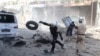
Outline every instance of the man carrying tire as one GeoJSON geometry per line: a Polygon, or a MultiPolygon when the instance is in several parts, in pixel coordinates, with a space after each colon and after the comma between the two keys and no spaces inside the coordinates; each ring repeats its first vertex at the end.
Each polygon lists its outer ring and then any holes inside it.
{"type": "Polygon", "coordinates": [[[50,28],[50,33],[52,34],[53,38],[52,43],[51,41],[52,46],[51,51],[49,52],[54,53],[55,45],[57,43],[61,46],[62,50],[64,45],[65,44],[63,44],[57,40],[58,36],[59,33],[60,36],[62,41],[63,39],[61,33],[57,31],[57,25],[55,24],[51,24],[44,22],[40,21],[39,23],[41,23],[50,27],[49,30],[50,28]]]}

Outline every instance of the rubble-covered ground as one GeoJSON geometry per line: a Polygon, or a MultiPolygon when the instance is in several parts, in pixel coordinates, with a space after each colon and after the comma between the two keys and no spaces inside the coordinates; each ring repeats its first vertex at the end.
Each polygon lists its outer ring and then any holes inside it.
{"type": "MultiPolygon", "coordinates": [[[[69,37],[66,37],[64,32],[62,30],[63,34],[64,40],[65,41],[61,42],[65,44],[64,48],[65,46],[65,49],[61,49],[59,45],[56,45],[55,53],[53,54],[49,54],[51,53],[46,54],[45,55],[44,50],[46,50],[50,51],[51,45],[49,44],[36,43],[35,41],[36,40],[32,38],[33,34],[37,33],[35,32],[37,31],[32,31],[24,28],[20,28],[18,31],[20,36],[23,36],[24,37],[23,41],[27,42],[25,43],[27,44],[19,47],[13,47],[13,46],[6,43],[4,44],[5,48],[4,46],[4,51],[1,53],[3,53],[2,56],[77,56],[75,50],[76,52],[76,40],[73,36],[71,41],[67,41],[67,38],[69,37]]],[[[83,49],[84,48],[82,55],[85,56],[100,56],[100,52],[99,54],[100,50],[100,35],[99,37],[100,33],[100,29],[95,27],[88,27],[86,37],[84,41],[83,49]]],[[[51,36],[49,32],[44,32],[40,31],[39,35],[40,33],[45,39],[45,37],[50,38],[51,36]]],[[[60,39],[59,37],[58,41],[60,39]]]]}

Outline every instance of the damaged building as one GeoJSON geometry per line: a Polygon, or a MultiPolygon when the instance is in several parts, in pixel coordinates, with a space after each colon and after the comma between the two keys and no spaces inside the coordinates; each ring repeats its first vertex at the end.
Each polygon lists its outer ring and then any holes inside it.
{"type": "Polygon", "coordinates": [[[84,17],[85,17],[86,23],[88,25],[100,25],[99,22],[100,21],[99,18],[99,7],[100,7],[99,3],[100,5],[99,1],[91,0],[54,0],[56,1],[51,0],[45,1],[47,0],[40,0],[42,1],[36,0],[32,0],[26,1],[28,0],[23,1],[19,0],[20,1],[11,1],[9,0],[9,3],[5,2],[4,3],[2,6],[3,10],[4,9],[8,8],[7,9],[12,11],[13,9],[13,8],[17,7],[17,14],[19,22],[20,23],[24,24],[29,20],[37,21],[37,22],[41,20],[47,21],[51,21],[50,22],[54,20],[58,21],[61,26],[64,26],[62,22],[62,18],[69,16],[77,18],[81,16],[84,17]],[[9,7],[6,6],[11,6],[11,8],[9,7]],[[8,9],[9,8],[11,9],[8,9]],[[98,9],[95,9],[96,8],[98,9]]]}

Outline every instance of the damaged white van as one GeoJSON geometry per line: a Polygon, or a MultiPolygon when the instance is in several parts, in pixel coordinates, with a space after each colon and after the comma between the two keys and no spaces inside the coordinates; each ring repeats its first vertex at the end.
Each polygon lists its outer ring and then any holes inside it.
{"type": "Polygon", "coordinates": [[[17,19],[14,14],[14,13],[2,11],[0,11],[0,38],[5,37],[14,37],[18,34],[17,29],[18,31],[18,26],[17,19]]]}

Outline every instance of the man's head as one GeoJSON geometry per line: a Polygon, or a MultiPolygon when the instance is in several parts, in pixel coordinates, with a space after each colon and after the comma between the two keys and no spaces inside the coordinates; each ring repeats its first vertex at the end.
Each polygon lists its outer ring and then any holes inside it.
{"type": "Polygon", "coordinates": [[[83,23],[84,19],[85,18],[81,17],[79,19],[79,23],[83,23]]]}

